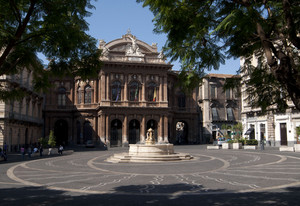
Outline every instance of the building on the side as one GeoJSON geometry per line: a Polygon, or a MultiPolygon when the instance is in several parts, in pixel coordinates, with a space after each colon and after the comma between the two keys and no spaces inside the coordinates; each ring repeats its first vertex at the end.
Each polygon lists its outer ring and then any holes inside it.
{"type": "MultiPolygon", "coordinates": [[[[241,117],[244,131],[243,132],[245,136],[251,139],[255,139],[259,141],[264,140],[267,146],[274,146],[278,147],[283,146],[293,146],[297,139],[296,128],[300,126],[300,113],[291,101],[287,101],[288,107],[285,113],[280,113],[276,111],[276,106],[269,107],[266,114],[262,114],[261,109],[259,108],[252,108],[248,102],[248,93],[246,93],[248,76],[244,75],[242,82],[242,108],[241,117]]],[[[250,58],[247,58],[252,65],[256,67],[258,64],[262,64],[264,60],[260,55],[253,54],[250,58]]],[[[241,58],[241,67],[245,66],[245,58],[241,58]]]]}
{"type": "Polygon", "coordinates": [[[0,78],[0,83],[2,88],[8,88],[12,90],[15,88],[20,88],[24,91],[26,95],[22,100],[10,101],[5,102],[3,101],[0,102],[0,124],[1,128],[0,135],[0,147],[3,148],[5,143],[6,143],[8,151],[19,151],[21,146],[27,146],[31,144],[37,143],[39,138],[43,137],[43,118],[42,113],[43,99],[43,95],[38,93],[34,92],[32,86],[32,71],[25,69],[18,74],[12,75],[2,75],[0,78]]]}
{"type": "Polygon", "coordinates": [[[103,51],[103,66],[98,75],[92,79],[83,81],[80,77],[73,79],[53,79],[53,89],[46,95],[44,112],[45,118],[45,134],[49,134],[50,130],[54,130],[58,144],[84,144],[88,140],[92,140],[96,144],[112,146],[125,146],[145,141],[146,133],[149,128],[154,129],[157,142],[183,143],[188,144],[200,142],[199,116],[197,101],[197,89],[187,96],[177,86],[177,75],[172,69],[172,64],[166,63],[162,52],[158,52],[156,43],[151,45],[139,40],[133,34],[128,33],[120,38],[107,43],[101,39],[99,46],[103,51]]]}
{"type": "Polygon", "coordinates": [[[232,129],[234,125],[241,121],[241,113],[240,108],[241,104],[240,91],[237,89],[228,89],[224,91],[223,87],[226,80],[227,79],[239,77],[235,75],[223,74],[207,74],[203,79],[202,83],[199,87],[198,98],[198,102],[200,109],[201,115],[200,113],[202,128],[202,142],[210,143],[215,140],[219,131],[224,135],[228,135],[230,138],[232,134],[232,129]]]}

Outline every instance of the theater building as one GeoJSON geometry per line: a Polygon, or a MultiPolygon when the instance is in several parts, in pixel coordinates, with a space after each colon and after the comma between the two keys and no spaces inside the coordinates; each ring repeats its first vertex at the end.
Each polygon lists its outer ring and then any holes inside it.
{"type": "Polygon", "coordinates": [[[103,51],[102,59],[103,63],[102,69],[95,78],[84,81],[79,78],[53,79],[53,89],[46,94],[44,110],[45,134],[49,134],[50,130],[54,130],[58,144],[85,144],[87,140],[92,140],[95,144],[112,146],[125,146],[145,141],[146,131],[150,128],[154,129],[157,142],[164,142],[188,144],[195,143],[200,143],[199,114],[197,103],[198,93],[196,88],[191,94],[187,95],[177,87],[177,74],[172,69],[172,64],[166,63],[162,52],[158,52],[156,44],[150,45],[138,39],[129,32],[121,38],[107,43],[101,39],[99,46],[103,51]]]}

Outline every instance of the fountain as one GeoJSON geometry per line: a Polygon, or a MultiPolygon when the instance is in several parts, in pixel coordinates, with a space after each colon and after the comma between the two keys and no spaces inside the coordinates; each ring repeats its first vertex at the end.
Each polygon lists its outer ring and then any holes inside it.
{"type": "Polygon", "coordinates": [[[194,158],[188,154],[180,153],[174,153],[174,148],[173,144],[165,143],[156,143],[155,140],[154,134],[154,130],[150,128],[147,132],[147,136],[146,140],[144,144],[129,144],[129,152],[127,153],[114,154],[114,155],[110,157],[106,160],[107,162],[118,163],[138,162],[149,163],[158,162],[171,161],[175,161],[190,160],[194,158]]]}

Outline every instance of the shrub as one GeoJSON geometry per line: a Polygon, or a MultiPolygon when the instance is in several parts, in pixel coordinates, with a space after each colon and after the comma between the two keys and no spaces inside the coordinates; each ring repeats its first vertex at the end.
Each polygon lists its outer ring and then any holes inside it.
{"type": "Polygon", "coordinates": [[[246,140],[246,144],[249,145],[258,145],[258,141],[255,139],[249,139],[251,140],[246,140]]]}
{"type": "Polygon", "coordinates": [[[50,147],[54,147],[56,144],[55,138],[53,130],[50,130],[49,138],[48,143],[48,144],[50,147]]]}

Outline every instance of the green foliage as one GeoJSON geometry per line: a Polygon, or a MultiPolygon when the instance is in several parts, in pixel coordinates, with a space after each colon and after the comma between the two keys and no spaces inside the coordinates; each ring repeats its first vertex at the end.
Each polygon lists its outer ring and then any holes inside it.
{"type": "Polygon", "coordinates": [[[53,130],[50,130],[49,138],[48,143],[48,144],[50,147],[54,147],[56,144],[56,138],[55,138],[53,130]]]}
{"type": "Polygon", "coordinates": [[[296,127],[296,133],[297,137],[300,136],[300,126],[296,127]]]}
{"type": "MultiPolygon", "coordinates": [[[[226,58],[238,58],[240,57],[251,58],[254,53],[260,52],[259,54],[265,57],[266,61],[265,67],[262,67],[260,63],[255,70],[251,68],[242,68],[243,77],[248,77],[250,81],[246,82],[252,89],[250,97],[255,97],[248,101],[255,107],[261,107],[265,111],[268,106],[276,104],[280,110],[284,109],[287,98],[291,98],[298,109],[300,109],[300,72],[299,59],[300,39],[298,35],[300,32],[300,5],[299,1],[225,1],[219,0],[205,1],[183,0],[137,0],[137,2],[142,2],[144,7],[148,7],[154,14],[155,27],[154,31],[158,33],[166,33],[168,38],[164,48],[165,54],[173,60],[180,60],[182,63],[181,71],[185,74],[188,70],[188,74],[204,74],[204,70],[218,69],[220,64],[224,64],[226,58]],[[284,93],[284,98],[280,98],[280,93],[284,93]]],[[[194,81],[190,81],[187,77],[181,81],[189,80],[182,84],[189,88],[193,87],[194,81]]],[[[239,77],[235,81],[227,84],[232,85],[240,86],[239,77]]]]}
{"type": "Polygon", "coordinates": [[[249,139],[251,140],[246,140],[245,144],[246,142],[246,145],[258,145],[258,141],[254,139],[249,139]]]}
{"type": "Polygon", "coordinates": [[[39,143],[42,144],[43,148],[44,147],[48,144],[48,138],[44,138],[42,137],[38,139],[39,143]]]}
{"type": "MultiPolygon", "coordinates": [[[[92,14],[86,9],[94,9],[89,0],[71,0],[67,1],[61,0],[34,1],[30,0],[17,1],[13,0],[0,0],[0,75],[10,75],[19,73],[25,68],[31,71],[33,75],[33,82],[35,91],[40,91],[50,87],[49,79],[53,76],[57,76],[61,77],[66,76],[79,76],[83,79],[95,77],[100,69],[101,65],[99,58],[101,53],[96,44],[96,40],[87,34],[88,25],[84,18],[88,17],[92,14]],[[43,54],[49,61],[48,63],[41,60],[39,54],[43,54]]],[[[11,91],[4,88],[0,93],[0,98],[5,99],[11,99],[11,96],[19,96],[19,92],[11,95],[6,93],[11,91]]]]}

